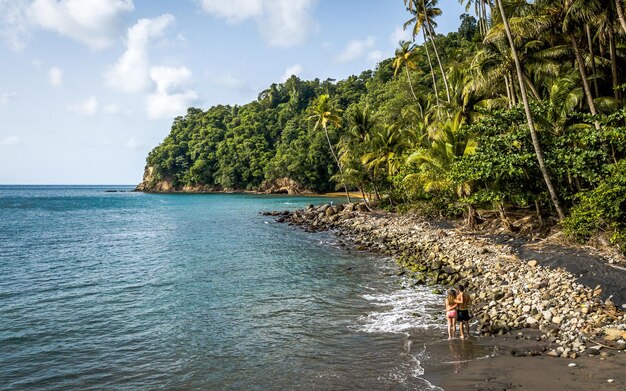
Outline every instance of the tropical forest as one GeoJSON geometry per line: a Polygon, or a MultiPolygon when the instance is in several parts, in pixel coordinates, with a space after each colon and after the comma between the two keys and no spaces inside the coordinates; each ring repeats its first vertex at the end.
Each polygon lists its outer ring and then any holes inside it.
{"type": "Polygon", "coordinates": [[[459,30],[445,35],[437,34],[437,19],[444,11],[438,0],[407,0],[390,5],[406,8],[405,29],[412,32],[413,40],[399,42],[394,57],[382,61],[374,68],[341,80],[302,80],[295,76],[261,91],[256,100],[240,106],[220,105],[207,109],[189,108],[185,116],[175,118],[169,135],[147,156],[148,175],[144,184],[148,190],[164,180],[175,190],[199,188],[215,191],[257,191],[284,177],[313,192],[339,191],[394,210],[460,218],[469,230],[481,224],[488,215],[514,231],[513,215],[525,215],[539,226],[561,226],[566,234],[579,242],[601,237],[624,250],[626,243],[626,82],[626,23],[623,0],[462,0],[467,12],[459,16],[459,30]]]}

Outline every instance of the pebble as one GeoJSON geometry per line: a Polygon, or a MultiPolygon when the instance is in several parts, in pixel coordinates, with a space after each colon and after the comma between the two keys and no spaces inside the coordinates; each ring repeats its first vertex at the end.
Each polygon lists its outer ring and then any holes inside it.
{"type": "Polygon", "coordinates": [[[563,269],[542,268],[536,259],[523,262],[508,244],[494,244],[462,234],[456,231],[435,229],[427,223],[422,223],[409,215],[399,215],[380,213],[367,215],[365,205],[352,203],[336,209],[336,214],[326,216],[327,207],[314,207],[281,215],[285,222],[302,226],[305,230],[314,232],[333,229],[346,243],[393,256],[407,276],[420,276],[416,283],[433,285],[431,289],[438,289],[468,280],[475,304],[474,319],[480,320],[477,332],[481,335],[516,332],[521,328],[529,326],[540,330],[546,343],[552,345],[546,355],[572,358],[580,354],[596,355],[603,359],[611,356],[599,346],[585,345],[587,335],[616,349],[626,349],[626,335],[611,330],[626,331],[626,304],[599,300],[602,290],[601,286],[588,287],[578,283],[576,277],[563,269]],[[602,339],[610,334],[613,340],[602,339]]]}
{"type": "Polygon", "coordinates": [[[616,381],[613,379],[607,379],[607,382],[609,383],[613,383],[616,381]]]}
{"type": "Polygon", "coordinates": [[[571,368],[576,367],[579,365],[575,363],[569,363],[568,366],[569,367],[571,368]]]}

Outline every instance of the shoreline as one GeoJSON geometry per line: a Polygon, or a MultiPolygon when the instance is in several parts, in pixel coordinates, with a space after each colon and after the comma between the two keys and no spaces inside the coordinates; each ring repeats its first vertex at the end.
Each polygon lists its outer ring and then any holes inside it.
{"type": "Polygon", "coordinates": [[[425,220],[415,216],[394,214],[381,211],[368,212],[364,204],[324,205],[278,215],[277,221],[301,227],[306,231],[332,230],[356,251],[367,251],[393,256],[400,267],[399,275],[409,275],[418,284],[432,285],[434,290],[465,281],[474,297],[472,337],[467,346],[479,346],[494,353],[486,360],[471,360],[455,373],[441,365],[432,367],[434,382],[447,390],[478,389],[535,389],[545,387],[585,390],[597,386],[601,389],[619,389],[626,384],[623,368],[626,363],[626,296],[626,271],[623,257],[607,257],[579,247],[575,248],[505,235],[496,236],[462,232],[451,224],[425,220]],[[601,370],[603,377],[590,375],[601,370]]]}
{"type": "MultiPolygon", "coordinates": [[[[318,193],[310,191],[296,193],[274,192],[269,192],[249,190],[179,190],[157,191],[152,191],[135,188],[131,192],[137,192],[149,194],[241,194],[258,195],[275,196],[298,197],[314,197],[337,198],[345,198],[345,192],[332,192],[318,193]]],[[[349,197],[356,199],[363,200],[361,193],[351,192],[349,197]]]]}

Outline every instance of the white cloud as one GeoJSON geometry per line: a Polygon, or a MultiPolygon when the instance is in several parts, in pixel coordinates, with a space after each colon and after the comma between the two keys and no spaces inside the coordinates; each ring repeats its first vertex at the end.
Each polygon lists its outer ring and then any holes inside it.
{"type": "Polygon", "coordinates": [[[188,107],[198,101],[199,95],[194,91],[186,88],[186,86],[191,80],[192,75],[190,70],[184,67],[175,68],[167,67],[153,67],[149,75],[156,84],[156,91],[148,96],[147,103],[147,110],[148,118],[153,119],[171,118],[177,115],[181,115],[185,113],[188,107]]]}
{"type": "Polygon", "coordinates": [[[115,104],[109,104],[103,107],[103,111],[108,114],[116,114],[120,112],[120,108],[119,105],[115,104]]]}
{"type": "Polygon", "coordinates": [[[206,12],[225,19],[230,23],[239,23],[249,19],[253,19],[265,41],[272,46],[287,47],[298,45],[304,42],[315,29],[316,25],[312,17],[312,9],[318,0],[232,0],[228,1],[220,0],[199,0],[202,8],[206,12]]]}
{"type": "Polygon", "coordinates": [[[97,112],[98,106],[98,102],[95,96],[91,96],[82,102],[68,105],[67,109],[72,112],[87,116],[94,116],[97,112]]]}
{"type": "Polygon", "coordinates": [[[57,67],[53,67],[49,69],[48,74],[48,80],[51,86],[52,86],[56,87],[61,85],[63,81],[63,70],[57,67]]]}
{"type": "Polygon", "coordinates": [[[28,15],[31,22],[44,29],[54,31],[60,35],[65,36],[82,43],[95,50],[103,49],[112,45],[121,27],[122,14],[134,10],[133,0],[34,0],[28,10],[28,15]]]}
{"type": "Polygon", "coordinates": [[[299,64],[295,64],[287,68],[281,77],[281,82],[285,82],[288,79],[293,75],[297,76],[303,71],[303,67],[299,64]]]}
{"type": "Polygon", "coordinates": [[[263,11],[263,0],[232,0],[228,1],[218,0],[200,0],[201,7],[205,12],[210,13],[222,18],[226,19],[231,23],[238,23],[251,18],[259,16],[263,11]]]}
{"type": "Polygon", "coordinates": [[[13,146],[19,144],[20,142],[19,138],[16,136],[7,136],[1,139],[0,140],[0,146],[13,146]]]}
{"type": "Polygon", "coordinates": [[[3,106],[8,104],[16,94],[12,92],[6,92],[4,93],[0,93],[0,106],[3,106]]]}
{"type": "Polygon", "coordinates": [[[355,60],[365,55],[367,51],[373,47],[375,43],[374,37],[368,37],[363,40],[354,40],[350,41],[343,51],[335,57],[335,62],[340,63],[347,63],[355,60]]]}
{"type": "Polygon", "coordinates": [[[30,22],[27,14],[29,3],[25,0],[0,0],[0,37],[12,50],[21,50],[25,46],[26,42],[30,35],[30,22]]]}
{"type": "Polygon", "coordinates": [[[402,41],[410,41],[412,38],[412,34],[410,29],[406,30],[401,27],[397,27],[392,33],[390,36],[390,40],[392,44],[394,47],[398,46],[399,42],[402,41]]]}
{"type": "Polygon", "coordinates": [[[141,19],[133,26],[129,28],[126,45],[127,49],[112,67],[107,70],[104,75],[105,79],[110,86],[116,89],[126,92],[136,92],[145,91],[151,84],[149,72],[148,46],[151,39],[157,38],[163,35],[165,29],[173,23],[175,19],[171,14],[165,14],[153,19],[141,19]]]}

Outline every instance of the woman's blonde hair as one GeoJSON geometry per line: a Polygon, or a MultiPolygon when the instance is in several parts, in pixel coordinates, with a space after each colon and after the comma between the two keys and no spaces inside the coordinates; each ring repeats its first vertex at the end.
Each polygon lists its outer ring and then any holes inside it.
{"type": "Polygon", "coordinates": [[[456,299],[457,294],[455,290],[453,289],[451,289],[448,291],[447,300],[449,304],[454,304],[456,299]]]}

